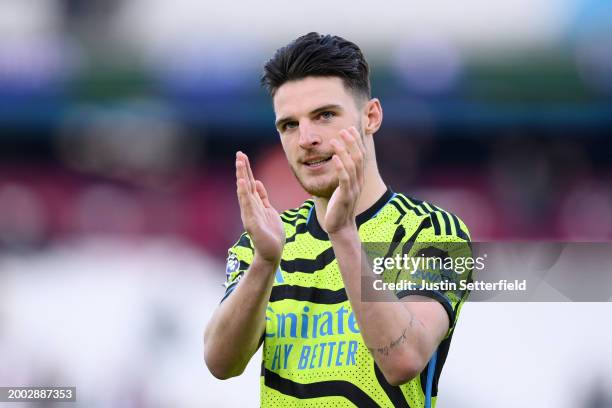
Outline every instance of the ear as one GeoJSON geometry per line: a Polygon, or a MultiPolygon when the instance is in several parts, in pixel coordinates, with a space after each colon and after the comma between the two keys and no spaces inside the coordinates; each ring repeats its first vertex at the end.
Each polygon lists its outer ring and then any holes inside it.
{"type": "Polygon", "coordinates": [[[364,106],[363,111],[365,120],[365,124],[364,129],[365,134],[371,135],[378,131],[381,125],[383,117],[382,107],[378,98],[371,98],[364,106]]]}

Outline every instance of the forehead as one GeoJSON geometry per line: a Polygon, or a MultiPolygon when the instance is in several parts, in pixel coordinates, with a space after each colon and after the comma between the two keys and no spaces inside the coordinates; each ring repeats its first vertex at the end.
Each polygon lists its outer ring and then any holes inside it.
{"type": "Polygon", "coordinates": [[[309,77],[299,80],[286,82],[279,87],[273,99],[274,109],[277,117],[283,117],[304,114],[325,105],[331,104],[349,107],[354,103],[352,93],[346,89],[342,80],[337,77],[309,77]]]}

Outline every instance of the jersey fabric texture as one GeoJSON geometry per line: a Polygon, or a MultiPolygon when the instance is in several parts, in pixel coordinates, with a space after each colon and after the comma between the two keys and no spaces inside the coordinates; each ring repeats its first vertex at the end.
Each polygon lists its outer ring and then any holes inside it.
{"type": "MultiPolygon", "coordinates": [[[[449,317],[450,327],[445,337],[420,375],[400,386],[392,386],[387,382],[364,343],[344,287],[343,280],[328,237],[317,221],[313,200],[307,200],[298,208],[281,213],[287,237],[266,313],[266,328],[263,337],[263,358],[261,372],[261,407],[435,407],[438,391],[438,379],[443,368],[460,311],[468,293],[419,289],[398,291],[398,298],[414,294],[433,298],[441,303],[449,317]]],[[[468,230],[460,219],[432,204],[393,192],[389,189],[374,205],[356,218],[362,243],[371,242],[386,246],[393,253],[407,253],[415,255],[420,251],[437,251],[445,257],[472,256],[468,230]]],[[[226,268],[226,291],[223,300],[236,288],[253,259],[253,247],[246,232],[230,250],[226,268]]],[[[407,276],[414,280],[440,281],[444,271],[435,270],[407,276]]],[[[399,274],[393,271],[384,271],[385,280],[398,280],[399,274]]]]}

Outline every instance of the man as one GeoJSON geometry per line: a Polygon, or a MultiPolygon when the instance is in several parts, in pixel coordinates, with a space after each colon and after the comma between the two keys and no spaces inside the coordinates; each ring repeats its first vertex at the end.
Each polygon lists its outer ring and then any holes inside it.
{"type": "MultiPolygon", "coordinates": [[[[436,252],[448,260],[462,251],[444,246],[452,242],[465,249],[469,244],[467,228],[457,217],[433,205],[390,191],[380,176],[375,158],[374,135],[380,127],[383,116],[380,101],[370,96],[369,67],[358,46],[340,37],[310,33],[281,48],[265,66],[262,82],[272,95],[276,124],[287,159],[300,184],[313,197],[298,208],[278,214],[269,201],[264,185],[253,176],[248,157],[239,151],[236,156],[237,193],[245,232],[228,253],[226,294],[207,327],[204,336],[205,362],[214,376],[224,379],[241,374],[258,347],[263,343],[261,407],[293,406],[435,407],[438,380],[460,309],[466,294],[419,289],[382,293],[366,302],[362,292],[375,277],[366,242],[384,243],[390,254],[436,252]]],[[[434,282],[445,272],[438,270],[429,275],[434,282]]]]}

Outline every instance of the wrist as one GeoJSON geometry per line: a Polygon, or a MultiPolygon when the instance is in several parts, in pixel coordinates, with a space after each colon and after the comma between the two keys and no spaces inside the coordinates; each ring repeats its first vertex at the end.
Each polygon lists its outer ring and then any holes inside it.
{"type": "Polygon", "coordinates": [[[265,257],[260,254],[255,250],[252,264],[275,271],[280,264],[281,256],[277,257],[265,257]]]}
{"type": "Polygon", "coordinates": [[[331,241],[342,242],[359,241],[358,229],[356,224],[354,222],[344,226],[333,232],[329,232],[328,235],[331,241]]]}

